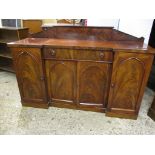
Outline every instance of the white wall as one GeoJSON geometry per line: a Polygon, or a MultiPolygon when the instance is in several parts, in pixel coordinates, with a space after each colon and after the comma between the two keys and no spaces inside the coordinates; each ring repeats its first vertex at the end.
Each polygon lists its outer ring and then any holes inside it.
{"type": "Polygon", "coordinates": [[[1,19],[0,20],[0,26],[2,26],[1,19]]]}
{"type": "Polygon", "coordinates": [[[144,41],[147,45],[149,40],[149,39],[152,26],[153,22],[153,19],[131,19],[133,20],[129,19],[88,19],[87,21],[87,25],[90,26],[113,26],[114,28],[129,34],[133,35],[137,37],[144,37],[145,39],[144,41]]]}
{"type": "Polygon", "coordinates": [[[87,21],[87,25],[90,26],[111,26],[115,28],[116,29],[117,29],[119,21],[119,19],[88,19],[87,21]]]}
{"type": "Polygon", "coordinates": [[[119,30],[135,36],[138,37],[143,37],[145,38],[144,42],[147,44],[148,44],[149,39],[152,26],[153,22],[153,19],[136,19],[138,20],[134,19],[130,20],[129,19],[123,20],[125,19],[120,19],[119,28],[119,30]]]}

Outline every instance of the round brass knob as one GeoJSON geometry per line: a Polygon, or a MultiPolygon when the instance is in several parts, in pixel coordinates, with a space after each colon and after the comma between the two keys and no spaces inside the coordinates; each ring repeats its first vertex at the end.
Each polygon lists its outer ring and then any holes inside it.
{"type": "Polygon", "coordinates": [[[113,82],[111,85],[111,86],[113,89],[115,85],[114,84],[113,82]]]}
{"type": "Polygon", "coordinates": [[[100,52],[100,57],[103,58],[105,54],[102,52],[100,52]]]}
{"type": "Polygon", "coordinates": [[[40,76],[40,80],[43,81],[44,79],[43,75],[41,78],[40,76]]]}
{"type": "Polygon", "coordinates": [[[50,53],[53,57],[54,56],[56,52],[52,49],[51,51],[50,49],[50,53]]]}

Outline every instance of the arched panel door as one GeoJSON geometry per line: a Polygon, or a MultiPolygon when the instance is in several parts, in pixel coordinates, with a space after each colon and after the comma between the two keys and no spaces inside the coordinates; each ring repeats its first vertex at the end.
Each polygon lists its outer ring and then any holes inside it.
{"type": "Polygon", "coordinates": [[[46,73],[48,85],[48,91],[49,97],[52,103],[53,102],[59,102],[71,103],[75,103],[75,99],[76,83],[76,63],[71,61],[59,61],[51,60],[53,61],[47,60],[46,63],[46,73]]]}
{"type": "Polygon", "coordinates": [[[123,52],[119,52],[117,53],[116,53],[113,67],[111,84],[109,97],[109,101],[107,111],[107,115],[112,115],[120,117],[129,117],[135,118],[137,117],[141,101],[145,87],[148,77],[151,65],[152,60],[152,56],[147,55],[143,54],[127,53],[123,52]]]}
{"type": "MultiPolygon", "coordinates": [[[[34,48],[22,48],[16,49],[17,48],[13,49],[14,65],[19,86],[22,102],[31,104],[31,101],[33,104],[33,102],[37,103],[37,102],[46,104],[47,102],[45,86],[44,78],[43,73],[41,57],[41,53],[40,49],[34,48]]],[[[30,106],[32,105],[28,105],[30,106]]],[[[38,106],[39,108],[39,105],[38,106]]]]}
{"type": "Polygon", "coordinates": [[[106,104],[107,104],[108,90],[110,80],[111,66],[112,65],[104,63],[98,62],[78,62],[78,78],[77,76],[78,82],[78,102],[80,106],[91,107],[101,108],[105,108],[106,104]]]}

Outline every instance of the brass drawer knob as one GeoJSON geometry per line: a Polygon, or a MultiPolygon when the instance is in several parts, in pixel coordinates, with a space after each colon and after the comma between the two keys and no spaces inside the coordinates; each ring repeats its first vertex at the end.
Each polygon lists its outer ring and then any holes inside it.
{"type": "Polygon", "coordinates": [[[21,51],[21,54],[28,54],[28,52],[26,51],[21,51]]]}
{"type": "Polygon", "coordinates": [[[41,81],[44,81],[44,77],[42,75],[40,78],[41,81]]]}
{"type": "Polygon", "coordinates": [[[100,58],[103,58],[105,55],[103,52],[100,52],[100,58]]]}
{"type": "Polygon", "coordinates": [[[48,52],[53,56],[55,56],[56,53],[53,49],[48,52]]]}
{"type": "Polygon", "coordinates": [[[112,82],[111,87],[114,88],[115,86],[114,82],[113,84],[112,82]]]}

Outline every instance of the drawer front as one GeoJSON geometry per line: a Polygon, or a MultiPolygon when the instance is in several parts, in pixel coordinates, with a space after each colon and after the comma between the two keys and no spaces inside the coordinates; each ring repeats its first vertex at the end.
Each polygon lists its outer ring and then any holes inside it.
{"type": "Polygon", "coordinates": [[[77,50],[67,49],[45,48],[43,51],[43,52],[44,59],[52,59],[65,60],[63,59],[68,60],[66,59],[71,60],[84,60],[101,61],[107,61],[112,62],[113,60],[113,52],[111,51],[106,51],[102,50],[98,51],[92,50],[77,50]]]}

